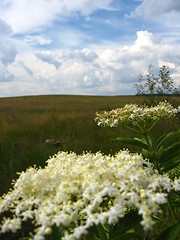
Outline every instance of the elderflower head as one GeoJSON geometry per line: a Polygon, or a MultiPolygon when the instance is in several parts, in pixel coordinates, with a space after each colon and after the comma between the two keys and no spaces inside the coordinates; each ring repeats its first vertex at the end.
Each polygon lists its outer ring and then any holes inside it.
{"type": "Polygon", "coordinates": [[[105,126],[116,127],[122,125],[128,125],[128,124],[136,126],[145,126],[147,123],[149,127],[149,125],[155,123],[160,120],[169,118],[173,117],[179,112],[179,108],[173,108],[173,106],[165,101],[166,102],[161,102],[156,106],[152,107],[144,106],[139,107],[138,105],[134,104],[127,104],[122,108],[113,109],[113,110],[107,112],[107,111],[102,112],[98,113],[97,111],[95,121],[97,122],[98,126],[102,126],[107,127],[105,126]]]}
{"type": "Polygon", "coordinates": [[[66,227],[67,231],[64,232],[63,240],[77,239],[88,233],[88,229],[94,225],[109,223],[112,224],[116,222],[125,215],[127,208],[135,207],[142,216],[142,224],[145,229],[150,229],[153,224],[152,214],[157,214],[160,208],[159,205],[166,203],[166,193],[172,189],[179,190],[180,183],[177,178],[174,183],[167,175],[159,175],[157,171],[153,170],[152,165],[137,154],[131,154],[127,151],[120,151],[114,156],[107,156],[98,152],[94,154],[90,153],[86,153],[79,155],[74,153],[60,152],[47,161],[47,165],[44,169],[32,168],[27,169],[27,171],[22,173],[14,184],[14,188],[0,199],[0,213],[10,210],[13,214],[12,218],[3,219],[0,225],[0,231],[5,232],[10,230],[14,232],[20,228],[23,221],[30,220],[34,225],[34,231],[33,235],[35,240],[45,239],[45,235],[50,233],[53,225],[66,227]]]}

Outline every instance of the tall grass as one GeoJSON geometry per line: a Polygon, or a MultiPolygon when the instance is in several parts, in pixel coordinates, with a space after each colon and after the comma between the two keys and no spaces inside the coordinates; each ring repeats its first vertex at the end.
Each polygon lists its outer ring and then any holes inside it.
{"type": "MultiPolygon", "coordinates": [[[[108,110],[118,107],[122,107],[128,103],[132,103],[143,104],[146,100],[144,96],[140,97],[136,96],[122,96],[108,97],[86,96],[35,96],[31,97],[26,97],[4,98],[0,98],[0,161],[0,194],[7,192],[13,179],[17,177],[16,172],[20,172],[33,165],[44,166],[47,159],[59,150],[68,151],[74,151],[81,154],[84,150],[94,152],[101,151],[107,154],[112,154],[124,147],[110,140],[111,138],[119,136],[132,136],[128,130],[123,128],[116,129],[102,128],[98,127],[94,121],[95,111],[108,110]],[[53,145],[49,146],[43,144],[46,139],[56,139],[60,141],[59,147],[53,145]]],[[[153,134],[155,138],[165,132],[178,128],[179,124],[179,120],[168,121],[156,128],[153,134]]],[[[167,99],[177,105],[180,105],[180,100],[177,96],[167,99]]]]}

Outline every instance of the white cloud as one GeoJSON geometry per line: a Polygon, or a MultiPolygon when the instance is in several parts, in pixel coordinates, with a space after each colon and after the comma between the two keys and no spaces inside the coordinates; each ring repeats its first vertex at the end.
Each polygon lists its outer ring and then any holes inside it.
{"type": "Polygon", "coordinates": [[[61,89],[61,91],[67,91],[71,92],[76,89],[76,93],[83,93],[88,92],[92,94],[126,94],[135,92],[134,85],[137,81],[137,75],[146,73],[148,66],[151,64],[156,67],[161,67],[163,62],[167,63],[173,72],[175,72],[175,67],[180,66],[178,53],[174,54],[179,48],[164,44],[157,38],[153,34],[146,31],[137,32],[137,38],[134,44],[128,46],[120,47],[116,49],[105,49],[98,53],[98,46],[96,50],[88,49],[69,51],[64,51],[42,52],[35,55],[47,64],[53,64],[56,68],[50,70],[46,64],[46,72],[42,72],[38,75],[40,79],[46,79],[47,83],[49,78],[54,83],[50,85],[54,90],[61,89]]]}
{"type": "Polygon", "coordinates": [[[11,33],[11,29],[5,22],[0,19],[0,33],[1,37],[0,46],[0,81],[3,82],[8,81],[12,81],[14,77],[12,73],[10,73],[8,69],[8,65],[14,62],[17,52],[10,40],[9,36],[11,33]]]}
{"type": "Polygon", "coordinates": [[[49,51],[41,51],[43,52],[36,53],[36,57],[37,57],[43,61],[49,63],[49,64],[53,64],[54,65],[56,69],[60,67],[61,63],[54,54],[49,51]]]}
{"type": "Polygon", "coordinates": [[[9,67],[9,71],[16,77],[16,81],[12,82],[9,86],[8,90],[1,91],[1,95],[6,95],[9,90],[12,95],[42,94],[93,94],[98,95],[135,94],[134,84],[137,82],[137,78],[140,73],[146,74],[149,65],[151,64],[155,67],[161,67],[163,63],[169,66],[176,84],[177,86],[179,84],[180,66],[180,47],[166,44],[153,34],[147,31],[139,31],[137,34],[137,38],[133,44],[129,44],[125,46],[117,46],[113,47],[113,44],[108,50],[106,46],[90,48],[71,50],[62,50],[40,51],[36,52],[36,54],[30,51],[23,55],[19,54],[14,64],[9,67]],[[13,88],[14,84],[16,84],[16,88],[13,88]]]}
{"type": "Polygon", "coordinates": [[[50,38],[46,38],[41,36],[35,35],[37,36],[32,35],[34,36],[29,35],[27,36],[26,36],[24,41],[29,44],[32,45],[48,45],[52,43],[53,42],[50,38]]]}
{"type": "Polygon", "coordinates": [[[138,18],[143,22],[146,21],[147,25],[147,26],[152,27],[151,28],[153,32],[157,32],[158,31],[165,41],[170,43],[171,44],[175,44],[179,42],[180,22],[180,1],[176,0],[142,0],[140,4],[128,15],[129,14],[125,15],[132,21],[134,18],[135,22],[138,18]]]}
{"type": "Polygon", "coordinates": [[[136,8],[134,12],[132,12],[132,16],[138,16],[155,17],[164,14],[175,12],[179,12],[180,10],[180,1],[176,0],[150,0],[152,1],[147,0],[143,0],[141,4],[136,8]]]}
{"type": "Polygon", "coordinates": [[[14,80],[14,75],[8,71],[7,67],[0,62],[0,82],[9,82],[14,80]]]}
{"type": "Polygon", "coordinates": [[[12,31],[9,25],[8,27],[8,23],[7,25],[0,17],[0,34],[1,36],[11,34],[12,31]]]}
{"type": "Polygon", "coordinates": [[[80,45],[82,49],[84,45],[86,47],[88,43],[92,41],[94,39],[88,33],[80,31],[79,29],[70,27],[68,26],[61,26],[59,30],[59,34],[56,35],[55,38],[58,43],[59,48],[64,49],[74,49],[79,48],[80,45]]]}
{"type": "Polygon", "coordinates": [[[94,11],[98,9],[110,9],[110,7],[112,0],[78,0],[74,1],[70,0],[50,0],[52,1],[44,0],[31,0],[31,2],[28,0],[4,0],[4,6],[1,2],[0,14],[12,28],[14,33],[35,32],[43,27],[51,26],[52,21],[56,19],[56,18],[60,19],[62,17],[69,16],[73,14],[77,14],[88,15],[94,11]]]}
{"type": "Polygon", "coordinates": [[[19,60],[19,65],[22,66],[22,67],[26,73],[30,75],[31,76],[33,76],[33,72],[30,68],[26,66],[24,62],[20,61],[19,60]]]}

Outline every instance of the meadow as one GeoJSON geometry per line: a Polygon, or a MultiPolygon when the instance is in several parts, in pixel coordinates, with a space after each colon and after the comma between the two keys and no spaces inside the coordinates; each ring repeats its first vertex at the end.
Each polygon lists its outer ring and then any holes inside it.
{"type": "MultiPolygon", "coordinates": [[[[157,103],[166,100],[176,107],[180,105],[180,97],[170,96],[163,97],[157,96],[152,99],[150,96],[115,96],[111,97],[105,96],[68,96],[58,95],[52,96],[32,96],[22,97],[0,98],[0,122],[1,126],[0,143],[0,194],[6,193],[11,186],[12,180],[18,177],[17,172],[25,171],[29,167],[34,165],[43,167],[47,164],[46,160],[59,151],[73,152],[80,154],[87,151],[93,153],[100,151],[107,155],[112,155],[122,149],[128,148],[131,152],[138,152],[140,149],[117,141],[112,141],[113,138],[120,137],[134,137],[134,132],[124,127],[115,128],[103,127],[99,127],[94,120],[97,112],[113,109],[119,107],[124,107],[125,104],[135,103],[139,105],[157,103]]],[[[157,140],[162,134],[174,131],[179,130],[180,119],[179,114],[174,118],[165,120],[156,125],[152,132],[152,140],[157,140]]]]}
{"type": "MultiPolygon", "coordinates": [[[[119,143],[111,141],[111,138],[122,136],[132,136],[133,133],[126,129],[122,128],[104,128],[98,127],[94,120],[96,111],[109,110],[113,108],[122,107],[128,103],[133,103],[142,104],[149,100],[144,96],[68,96],[58,95],[52,96],[32,96],[4,98],[0,99],[0,151],[0,194],[6,193],[10,187],[12,180],[17,178],[17,172],[20,172],[33,165],[44,166],[47,159],[59,151],[73,151],[78,154],[84,151],[90,151],[94,153],[100,151],[106,154],[113,154],[123,147],[119,143]],[[48,139],[54,139],[60,143],[56,145],[43,144],[48,139]]],[[[154,130],[154,138],[164,132],[175,130],[179,127],[179,119],[166,121],[154,130]]],[[[168,101],[177,106],[180,105],[180,97],[165,97],[168,101]]]]}

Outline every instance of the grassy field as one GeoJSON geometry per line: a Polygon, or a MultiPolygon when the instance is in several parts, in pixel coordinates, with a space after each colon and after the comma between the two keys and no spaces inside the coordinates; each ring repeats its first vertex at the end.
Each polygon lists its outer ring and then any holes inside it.
{"type": "MultiPolygon", "coordinates": [[[[68,151],[74,151],[81,154],[84,151],[90,151],[95,152],[99,150],[107,154],[112,154],[124,147],[111,141],[110,138],[121,136],[132,136],[132,133],[123,128],[116,129],[102,128],[98,127],[94,121],[96,111],[107,110],[118,107],[122,107],[128,103],[132,103],[143,104],[147,99],[143,96],[116,96],[112,97],[88,96],[33,96],[29,97],[0,98],[0,124],[1,128],[0,137],[0,192],[1,195],[8,190],[11,185],[11,181],[17,177],[16,172],[24,171],[27,167],[35,165],[44,166],[47,159],[59,150],[68,151]],[[59,140],[59,146],[43,144],[47,139],[54,139],[59,140]]],[[[155,138],[165,132],[179,128],[179,119],[165,122],[155,129],[153,137],[155,138]]],[[[174,105],[180,105],[180,97],[165,97],[174,105]]]]}

